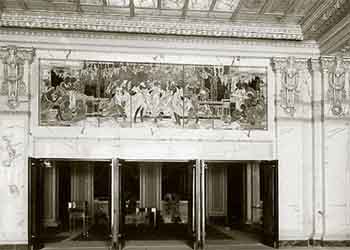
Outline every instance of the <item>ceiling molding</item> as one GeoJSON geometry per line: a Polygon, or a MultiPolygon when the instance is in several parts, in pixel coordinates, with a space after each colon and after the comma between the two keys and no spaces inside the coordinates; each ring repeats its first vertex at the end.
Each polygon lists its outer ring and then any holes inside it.
{"type": "Polygon", "coordinates": [[[190,36],[168,35],[134,34],[106,32],[97,32],[53,30],[24,29],[16,28],[0,28],[0,46],[14,45],[17,46],[33,47],[40,50],[51,51],[72,50],[79,51],[104,52],[108,54],[113,51],[120,53],[128,53],[131,51],[136,54],[141,53],[151,54],[168,53],[175,55],[210,55],[227,57],[236,56],[236,55],[254,58],[269,58],[272,56],[286,56],[319,57],[319,51],[318,44],[314,41],[299,41],[256,39],[234,38],[200,37],[190,36]]]}
{"type": "Polygon", "coordinates": [[[129,4],[130,12],[130,16],[133,17],[135,16],[135,7],[134,0],[130,0],[129,4]]]}
{"type": "Polygon", "coordinates": [[[189,4],[189,0],[185,0],[184,5],[182,9],[182,17],[185,17],[187,13],[189,4]]]}
{"type": "Polygon", "coordinates": [[[329,30],[342,20],[350,11],[350,0],[331,0],[329,1],[321,1],[312,8],[310,10],[302,22],[302,28],[306,38],[309,39],[318,39],[329,30]]]}
{"type": "Polygon", "coordinates": [[[323,54],[341,54],[345,52],[349,51],[350,39],[350,14],[349,14],[345,17],[327,32],[322,36],[320,37],[319,42],[322,55],[323,54]]]}
{"type": "Polygon", "coordinates": [[[265,1],[258,13],[261,14],[263,14],[267,12],[271,11],[273,3],[273,0],[265,0],[265,1]]]}
{"type": "Polygon", "coordinates": [[[239,0],[238,4],[237,5],[232,14],[231,19],[232,20],[234,20],[238,15],[243,5],[243,1],[246,1],[244,0],[239,0]]]}
{"type": "Polygon", "coordinates": [[[14,27],[38,29],[72,30],[91,31],[117,32],[132,33],[157,34],[174,35],[197,36],[224,37],[255,38],[286,40],[303,40],[303,35],[299,25],[253,23],[229,22],[220,20],[214,21],[204,21],[185,19],[158,18],[148,18],[142,17],[129,19],[115,17],[117,16],[110,17],[106,15],[102,16],[80,14],[60,15],[39,13],[23,14],[16,12],[7,12],[2,15],[0,22],[0,27],[14,27]]]}
{"type": "Polygon", "coordinates": [[[28,1],[27,3],[28,0],[16,0],[18,4],[22,9],[27,10],[29,9],[28,5],[28,1]]]}
{"type": "Polygon", "coordinates": [[[212,0],[209,8],[209,11],[213,11],[215,7],[217,0],[212,0]]]}

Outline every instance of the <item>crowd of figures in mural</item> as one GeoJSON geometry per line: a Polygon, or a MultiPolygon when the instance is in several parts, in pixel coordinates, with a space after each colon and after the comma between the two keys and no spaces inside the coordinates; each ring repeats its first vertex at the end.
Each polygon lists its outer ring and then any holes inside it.
{"type": "Polygon", "coordinates": [[[197,128],[238,129],[267,129],[267,83],[266,68],[229,66],[164,64],[141,63],[76,61],[59,61],[51,60],[41,62],[41,82],[40,125],[45,126],[84,126],[88,123],[94,126],[106,126],[135,127],[197,128]]]}

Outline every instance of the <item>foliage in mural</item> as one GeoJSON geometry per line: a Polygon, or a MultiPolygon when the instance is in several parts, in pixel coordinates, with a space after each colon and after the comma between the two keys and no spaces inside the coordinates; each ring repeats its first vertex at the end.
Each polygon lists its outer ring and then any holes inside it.
{"type": "Polygon", "coordinates": [[[224,129],[267,129],[267,99],[266,68],[254,67],[222,66],[138,63],[114,62],[70,61],[44,60],[41,64],[40,113],[40,126],[91,126],[146,127],[224,129]]]}

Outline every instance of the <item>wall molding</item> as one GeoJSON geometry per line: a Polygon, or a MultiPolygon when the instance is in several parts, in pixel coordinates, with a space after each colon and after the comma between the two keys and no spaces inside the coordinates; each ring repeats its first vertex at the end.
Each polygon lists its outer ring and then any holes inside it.
{"type": "Polygon", "coordinates": [[[245,24],[223,21],[205,21],[174,18],[147,18],[143,17],[125,18],[114,16],[101,16],[81,14],[59,15],[52,13],[25,13],[7,12],[2,14],[0,22],[0,27],[14,27],[48,29],[52,29],[73,30],[115,32],[154,34],[162,34],[192,36],[227,37],[258,38],[269,39],[296,40],[303,40],[303,35],[300,25],[284,24],[243,23],[245,24]]]}

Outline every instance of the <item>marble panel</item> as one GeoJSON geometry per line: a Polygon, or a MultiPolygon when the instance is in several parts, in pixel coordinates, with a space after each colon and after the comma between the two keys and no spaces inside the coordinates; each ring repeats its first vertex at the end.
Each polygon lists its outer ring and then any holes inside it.
{"type": "Polygon", "coordinates": [[[0,115],[0,194],[0,242],[14,243],[25,242],[27,239],[27,168],[27,161],[26,154],[27,146],[26,123],[27,119],[25,115],[0,115]]]}

